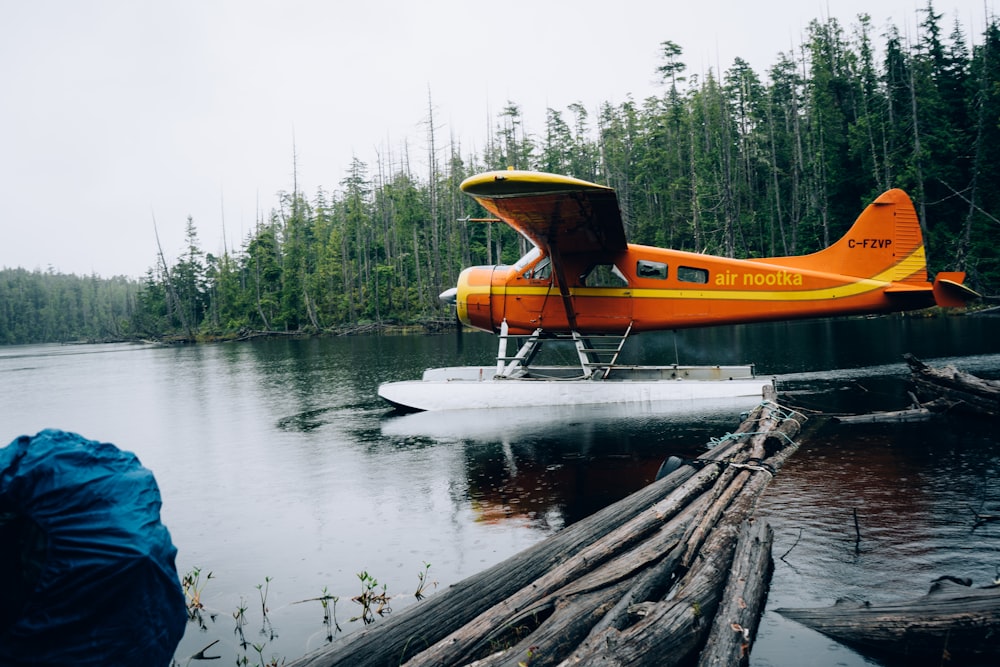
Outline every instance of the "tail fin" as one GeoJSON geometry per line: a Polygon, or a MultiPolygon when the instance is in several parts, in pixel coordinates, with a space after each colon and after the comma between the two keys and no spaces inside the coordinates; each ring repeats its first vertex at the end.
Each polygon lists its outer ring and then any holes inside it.
{"type": "Polygon", "coordinates": [[[963,285],[965,274],[961,272],[939,272],[932,287],[927,274],[925,250],[920,225],[912,202],[907,194],[899,189],[892,189],[882,194],[864,210],[844,236],[826,249],[808,255],[764,260],[776,264],[797,268],[837,273],[862,278],[868,278],[892,283],[884,292],[902,297],[932,291],[934,304],[945,307],[964,307],[968,301],[981,297],[978,293],[963,285]]]}
{"type": "Polygon", "coordinates": [[[893,189],[884,193],[865,209],[842,238],[823,250],[804,256],[769,259],[765,261],[791,267],[830,272],[864,278],[870,278],[926,288],[928,284],[925,253],[920,225],[913,205],[908,195],[900,189],[893,189]]]}

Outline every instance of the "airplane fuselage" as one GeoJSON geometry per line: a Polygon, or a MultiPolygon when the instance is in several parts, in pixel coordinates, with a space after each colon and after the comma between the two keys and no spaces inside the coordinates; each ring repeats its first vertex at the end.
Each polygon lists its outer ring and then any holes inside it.
{"type": "MultiPolygon", "coordinates": [[[[511,333],[528,333],[540,327],[546,330],[575,330],[582,333],[622,333],[631,326],[633,332],[789,319],[917,309],[934,305],[932,286],[923,276],[888,294],[886,290],[901,278],[899,266],[923,266],[922,245],[890,270],[865,279],[810,268],[784,265],[770,260],[741,260],[631,244],[615,256],[585,254],[562,258],[567,285],[562,291],[546,268],[549,258],[535,251],[515,266],[479,266],[466,269],[459,278],[457,301],[459,317],[467,325],[495,333],[505,319],[511,333]]],[[[850,253],[872,252],[873,246],[883,240],[852,241],[850,253]]]]}

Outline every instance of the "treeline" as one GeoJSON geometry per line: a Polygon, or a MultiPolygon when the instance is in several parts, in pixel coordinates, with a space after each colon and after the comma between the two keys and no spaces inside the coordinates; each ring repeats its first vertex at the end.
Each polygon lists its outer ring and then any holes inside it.
{"type": "Polygon", "coordinates": [[[134,280],[123,277],[107,279],[95,275],[86,277],[50,272],[30,271],[19,269],[0,269],[0,344],[10,344],[77,341],[96,341],[119,340],[133,336],[132,323],[135,317],[139,286],[134,280]]]}
{"type": "MultiPolygon", "coordinates": [[[[993,17],[978,41],[968,39],[957,20],[948,27],[930,3],[921,11],[917,37],[910,43],[891,25],[879,34],[865,14],[847,29],[834,19],[811,22],[800,49],[782,54],[763,77],[739,58],[723,73],[688,74],[679,46],[664,41],[657,71],[664,82],[662,95],[601,106],[595,114],[576,103],[563,110],[548,109],[542,132],[528,132],[520,106],[510,102],[499,114],[481,152],[467,152],[456,141],[442,142],[432,103],[428,104],[425,171],[415,172],[405,145],[399,155],[383,154],[374,165],[355,159],[334,191],[279,193],[276,207],[258,222],[239,248],[212,255],[201,250],[194,221],[188,219],[187,248],[171,266],[162,254],[121,309],[106,307],[98,317],[114,317],[120,332],[143,337],[227,335],[242,331],[322,331],[367,323],[411,322],[449,316],[436,299],[466,265],[512,262],[527,248],[508,227],[467,221],[484,213],[457,189],[463,178],[485,170],[511,167],[567,174],[616,187],[630,241],[740,257],[808,253],[835,241],[880,191],[903,187],[914,200],[924,229],[930,270],[965,270],[973,287],[991,294],[1000,282],[1000,27],[993,17]]],[[[19,309],[11,306],[0,313],[5,318],[19,309]]],[[[33,274],[42,284],[52,276],[33,274]]]]}

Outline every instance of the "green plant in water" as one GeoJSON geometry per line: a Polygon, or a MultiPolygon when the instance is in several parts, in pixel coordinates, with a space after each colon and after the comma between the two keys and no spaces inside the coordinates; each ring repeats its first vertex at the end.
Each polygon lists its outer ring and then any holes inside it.
{"type": "Polygon", "coordinates": [[[375,615],[383,616],[391,611],[386,584],[382,585],[380,593],[378,589],[378,581],[368,573],[364,571],[357,575],[362,585],[362,591],[360,595],[353,597],[352,600],[362,606],[362,615],[351,618],[352,622],[361,619],[366,625],[375,622],[375,615]]]}
{"type": "Polygon", "coordinates": [[[323,621],[328,631],[327,636],[328,641],[332,641],[332,634],[334,627],[338,633],[343,631],[336,619],[336,604],[340,599],[336,596],[330,595],[325,586],[322,591],[323,595],[319,599],[324,611],[324,617],[323,621]]]}
{"type": "Polygon", "coordinates": [[[421,600],[425,597],[424,592],[425,587],[428,582],[428,575],[431,564],[424,561],[425,570],[418,573],[418,586],[415,592],[415,596],[417,600],[421,600]]]}
{"type": "Polygon", "coordinates": [[[187,600],[187,606],[189,617],[193,619],[197,611],[204,608],[201,598],[202,592],[208,581],[214,577],[211,571],[206,575],[204,584],[201,581],[201,568],[195,567],[183,576],[181,580],[182,589],[187,600]]]}
{"type": "Polygon", "coordinates": [[[258,584],[256,587],[260,595],[262,614],[265,620],[268,616],[267,597],[269,589],[269,584],[272,579],[266,575],[264,584],[258,584]]]}
{"type": "Polygon", "coordinates": [[[246,618],[247,605],[246,604],[246,600],[241,594],[240,599],[240,604],[233,613],[234,621],[235,619],[237,629],[242,629],[248,622],[246,618]]]}

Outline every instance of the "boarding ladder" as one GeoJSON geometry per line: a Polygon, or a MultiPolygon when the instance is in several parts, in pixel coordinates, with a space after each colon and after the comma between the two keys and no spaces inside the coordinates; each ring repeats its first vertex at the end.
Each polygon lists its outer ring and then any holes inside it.
{"type": "Polygon", "coordinates": [[[616,364],[622,349],[632,329],[632,322],[623,335],[582,335],[574,330],[572,336],[585,378],[592,379],[603,379],[609,374],[616,364]]]}
{"type": "Polygon", "coordinates": [[[509,379],[526,376],[530,366],[545,340],[573,340],[584,379],[604,379],[616,365],[622,349],[632,329],[632,322],[623,335],[584,335],[575,331],[569,336],[554,334],[544,334],[542,328],[537,328],[526,339],[513,356],[508,355],[508,342],[510,337],[506,319],[501,324],[499,335],[496,372],[496,377],[509,379]]]}

